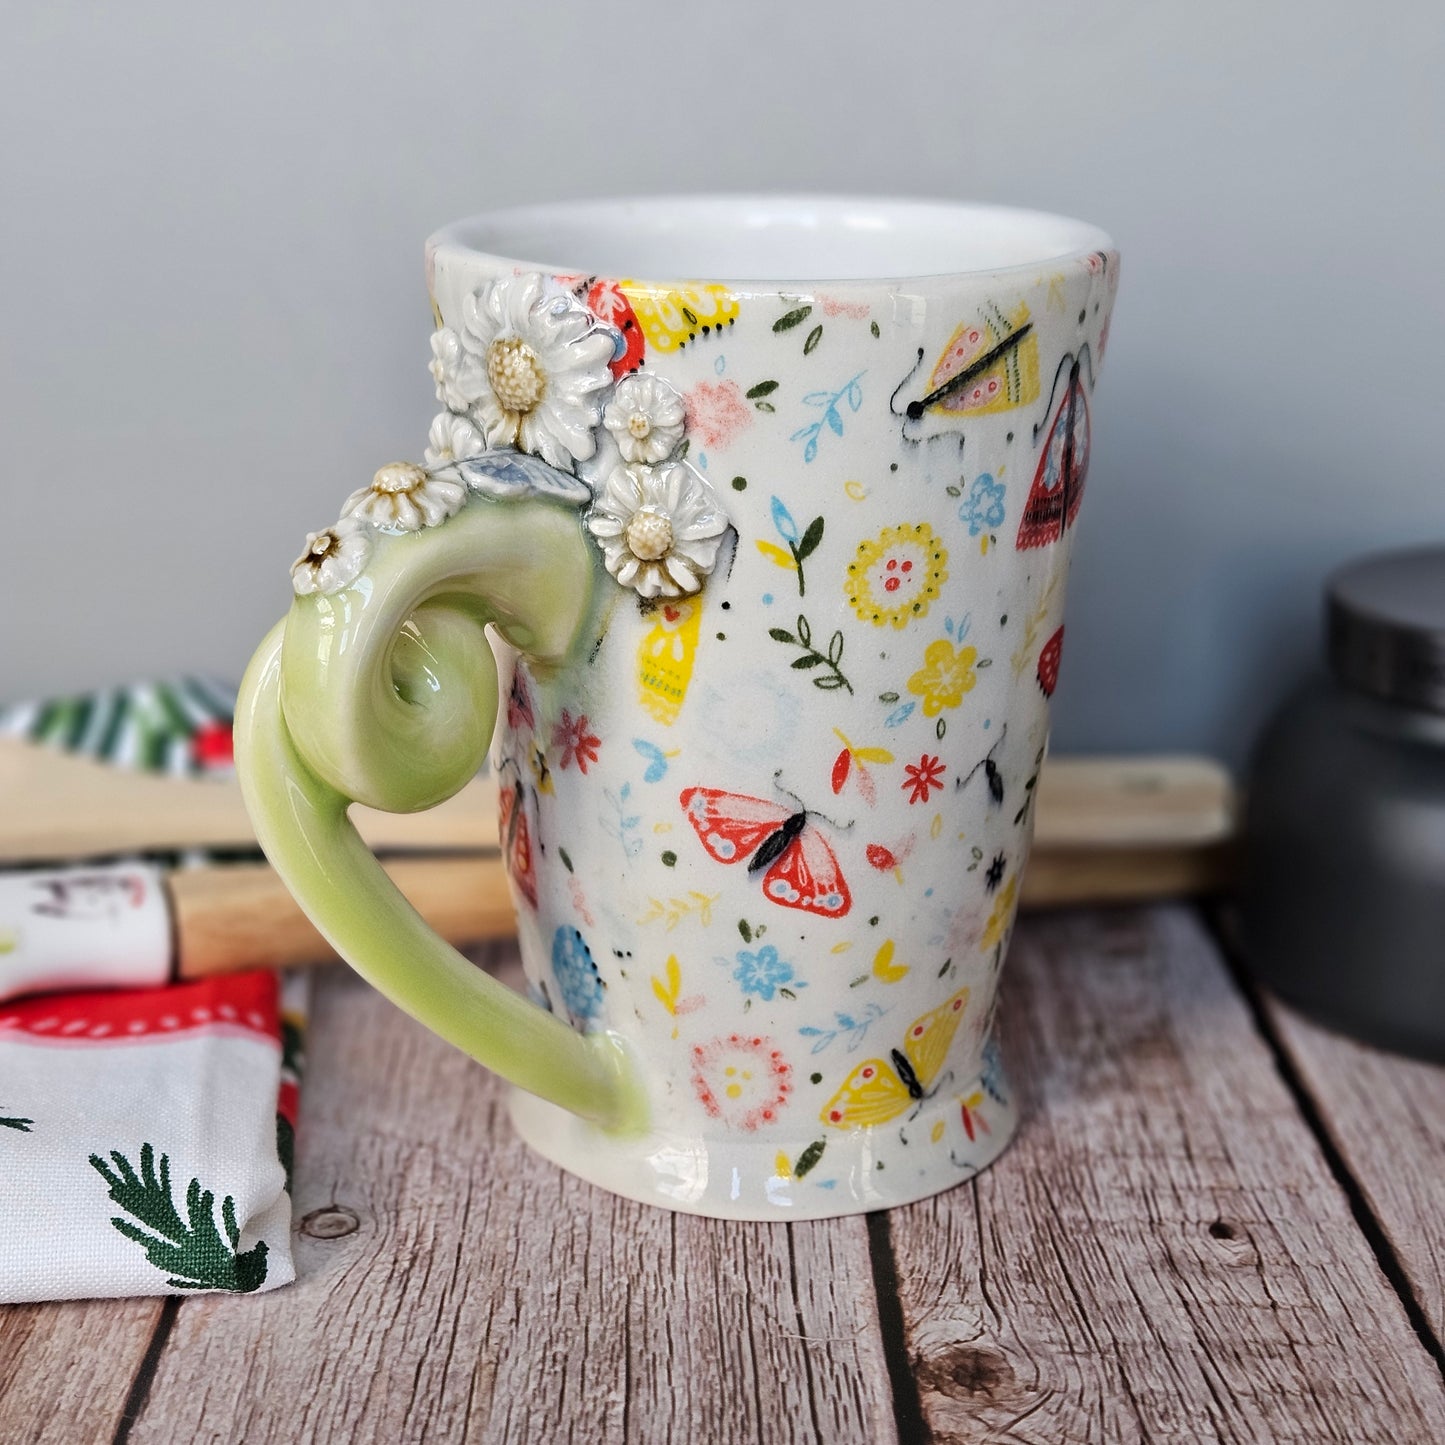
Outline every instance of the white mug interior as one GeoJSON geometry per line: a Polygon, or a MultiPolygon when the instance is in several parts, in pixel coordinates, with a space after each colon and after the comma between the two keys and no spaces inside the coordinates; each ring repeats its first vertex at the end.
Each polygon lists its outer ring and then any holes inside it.
{"type": "Polygon", "coordinates": [[[432,237],[431,247],[448,246],[484,254],[515,270],[661,278],[702,278],[739,286],[920,278],[1036,267],[1112,248],[1108,235],[1094,225],[1044,212],[983,204],[798,195],[715,196],[613,199],[531,205],[481,214],[449,225],[432,237]]]}

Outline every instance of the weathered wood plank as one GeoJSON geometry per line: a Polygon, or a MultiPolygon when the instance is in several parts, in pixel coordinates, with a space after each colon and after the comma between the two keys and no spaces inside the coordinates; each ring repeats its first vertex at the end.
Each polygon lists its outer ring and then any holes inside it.
{"type": "Polygon", "coordinates": [[[1353,1218],[1349,1206],[1200,923],[1180,909],[1030,919],[1020,930],[1011,959],[1004,1019],[1008,1065],[1030,1115],[1012,1152],[971,1186],[890,1216],[910,1352],[925,1418],[938,1441],[1361,1440],[1445,1440],[1445,1385],[1353,1218]]]}
{"type": "Polygon", "coordinates": [[[87,1302],[73,1301],[0,1307],[0,1439],[8,1445],[87,1445],[113,1440],[165,1306],[161,1298],[87,1302]]]}
{"type": "Polygon", "coordinates": [[[1445,1340],[1445,1068],[1377,1050],[1314,1024],[1267,994],[1263,1004],[1277,1034],[1333,1143],[1404,1271],[1416,1300],[1437,1341],[1445,1340]]]}
{"type": "Polygon", "coordinates": [[[184,1304],[131,1440],[305,1441],[334,1439],[540,1441],[889,1441],[895,1433],[863,1219],[784,1227],[724,1224],[657,1211],[592,1189],[528,1153],[511,1135],[497,1081],[401,1015],[348,974],[339,971],[318,982],[298,1143],[298,1216],[312,1217],[297,1240],[298,1284],[265,1297],[195,1299],[184,1304]]]}

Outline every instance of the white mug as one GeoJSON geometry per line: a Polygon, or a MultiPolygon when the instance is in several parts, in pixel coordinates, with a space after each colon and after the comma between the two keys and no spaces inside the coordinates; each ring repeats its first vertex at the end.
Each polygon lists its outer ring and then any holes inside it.
{"type": "Polygon", "coordinates": [[[499,212],[446,227],[426,247],[439,411],[420,463],[385,466],[306,547],[293,570],[297,601],[251,665],[238,718],[238,765],[264,847],[299,899],[342,954],[404,1008],[517,1084],[512,1117],[527,1142],[569,1170],[620,1194],[675,1209],[748,1220],[823,1217],[909,1202],[971,1177],[1005,1147],[1017,1120],[991,1034],[996,984],[1014,918],[1062,645],[1065,578],[1091,447],[1091,401],[1119,270],[1109,239],[1092,226],[1043,214],[983,206],[835,199],[721,197],[575,203],[499,212]],[[507,992],[436,939],[394,891],[344,818],[349,800],[402,810],[435,804],[473,773],[490,741],[530,1001],[507,992]]]}

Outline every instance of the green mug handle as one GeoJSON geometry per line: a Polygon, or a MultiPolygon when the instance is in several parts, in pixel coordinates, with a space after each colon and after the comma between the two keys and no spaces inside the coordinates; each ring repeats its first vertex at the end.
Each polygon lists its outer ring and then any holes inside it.
{"type": "Polygon", "coordinates": [[[335,950],[376,988],[418,1021],[516,1085],[613,1132],[639,1132],[647,1125],[644,1098],[627,1045],[608,1032],[584,1035],[488,976],[435,934],[386,875],[347,816],[351,801],[398,813],[423,810],[451,796],[476,774],[491,742],[498,708],[498,671],[485,630],[489,624],[541,668],[565,665],[590,608],[596,563],[575,507],[533,497],[502,500],[471,494],[460,512],[439,526],[398,535],[376,532],[364,574],[339,591],[297,597],[287,618],[266,637],[247,670],[236,711],[236,762],[242,790],[263,851],[308,916],[335,950]]]}

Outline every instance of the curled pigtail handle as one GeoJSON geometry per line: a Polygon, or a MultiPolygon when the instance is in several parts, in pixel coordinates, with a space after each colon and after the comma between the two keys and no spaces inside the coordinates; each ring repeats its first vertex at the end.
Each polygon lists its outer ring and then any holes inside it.
{"type": "Polygon", "coordinates": [[[307,588],[257,651],[243,682],[236,718],[237,769],[261,847],[305,912],[336,951],[378,990],[429,1028],[514,1084],[607,1129],[628,1132],[645,1126],[641,1089],[624,1042],[609,1033],[581,1034],[484,973],[433,932],[389,879],[348,818],[352,801],[392,812],[419,811],[449,798],[474,776],[486,756],[498,713],[498,671],[486,630],[489,625],[540,667],[567,667],[591,600],[596,561],[575,506],[534,497],[500,500],[474,494],[442,524],[406,531],[370,530],[365,563],[346,584],[307,588]]]}

